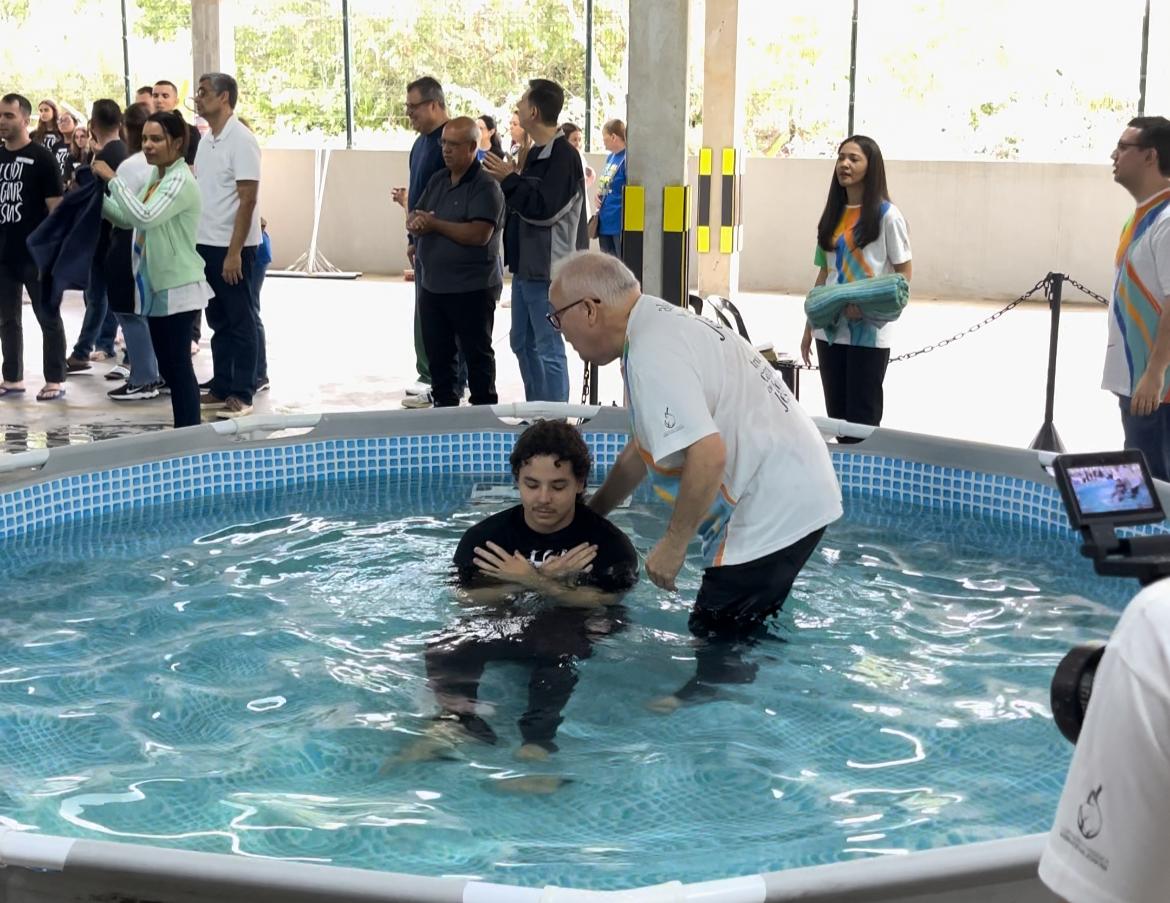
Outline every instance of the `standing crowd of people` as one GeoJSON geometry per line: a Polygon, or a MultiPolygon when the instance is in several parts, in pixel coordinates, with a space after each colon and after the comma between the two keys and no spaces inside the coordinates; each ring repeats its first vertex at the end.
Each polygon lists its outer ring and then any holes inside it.
{"type": "Polygon", "coordinates": [[[203,410],[228,419],[251,412],[254,394],[268,387],[265,343],[258,296],[272,251],[259,214],[260,148],[250,129],[235,114],[239,87],[231,75],[210,72],[199,79],[193,105],[208,129],[205,136],[182,117],[178,87],[166,79],[138,90],[136,102],[124,110],[112,98],[95,100],[85,124],[77,113],[46,100],[38,104],[35,128],[31,101],[16,92],[0,97],[0,347],[3,358],[0,398],[24,395],[22,301],[26,291],[42,331],[44,384],[35,397],[44,403],[64,399],[66,375],[91,371],[93,362],[116,358],[115,337],[121,329],[125,358],[106,373],[106,379],[125,382],[107,393],[113,401],[134,401],[170,395],[175,427],[199,424],[203,410]],[[65,290],[82,290],[86,309],[77,340],[68,356],[60,307],[65,290]],[[212,332],[213,377],[198,384],[191,359],[198,350],[204,309],[212,332]]]}
{"type": "Polygon", "coordinates": [[[625,123],[613,119],[602,127],[609,158],[600,176],[584,160],[582,131],[576,124],[559,122],[565,99],[563,87],[548,79],[531,79],[511,118],[509,150],[504,149],[494,116],[450,117],[441,83],[427,75],[407,85],[405,108],[417,136],[409,157],[409,185],[392,189],[392,200],[404,208],[409,260],[416,288],[415,349],[418,381],[407,390],[405,408],[458,406],[467,387],[472,405],[497,402],[492,333],[506,268],[511,275],[509,340],[520,369],[526,401],[568,401],[569,381],[564,339],[549,319],[548,294],[555,267],[571,253],[589,248],[590,237],[597,237],[603,250],[620,257],[622,190],[625,180],[625,123]]]}

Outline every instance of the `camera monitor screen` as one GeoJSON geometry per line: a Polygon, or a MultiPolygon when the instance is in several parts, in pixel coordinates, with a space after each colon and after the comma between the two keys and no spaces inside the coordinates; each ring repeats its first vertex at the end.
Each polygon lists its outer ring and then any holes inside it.
{"type": "Polygon", "coordinates": [[[1056,478],[1074,529],[1095,522],[1107,522],[1121,527],[1164,520],[1164,514],[1143,457],[1138,450],[1092,454],[1062,455],[1054,460],[1056,478]]]}

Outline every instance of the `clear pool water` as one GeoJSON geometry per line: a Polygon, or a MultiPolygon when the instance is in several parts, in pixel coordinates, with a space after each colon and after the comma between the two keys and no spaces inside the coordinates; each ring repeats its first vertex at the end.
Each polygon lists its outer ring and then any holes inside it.
{"type": "MultiPolygon", "coordinates": [[[[541,764],[514,758],[529,672],[518,664],[490,665],[481,686],[500,745],[465,744],[453,760],[388,765],[427,726],[434,711],[421,658],[427,639],[461,612],[441,583],[460,531],[490,511],[469,504],[470,479],[434,478],[424,484],[381,479],[189,504],[91,521],[0,547],[0,824],[58,834],[515,883],[610,888],[675,879],[693,881],[1011,836],[1047,829],[1071,750],[1050,721],[1046,691],[1053,668],[1070,643],[1107,636],[1131,587],[1094,578],[1072,541],[874,501],[847,500],[847,519],[831,528],[774,629],[753,654],[761,669],[754,684],[730,688],[725,698],[662,717],[644,703],[681,685],[694,669],[685,620],[699,573],[689,561],[678,597],[644,582],[628,599],[631,626],[597,646],[568,705],[556,756],[541,764]],[[550,795],[517,792],[515,776],[555,774],[570,780],[550,795]]],[[[615,515],[643,555],[660,532],[664,508],[646,499],[615,515]]]]}

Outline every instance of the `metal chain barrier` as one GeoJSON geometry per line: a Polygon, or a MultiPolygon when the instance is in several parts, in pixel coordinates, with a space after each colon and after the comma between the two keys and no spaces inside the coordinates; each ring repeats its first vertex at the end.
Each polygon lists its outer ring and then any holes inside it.
{"type": "Polygon", "coordinates": [[[1109,301],[1105,297],[1091,290],[1076,280],[1071,277],[1066,275],[1065,280],[1080,292],[1092,298],[1102,305],[1109,306],[1109,301]]]}

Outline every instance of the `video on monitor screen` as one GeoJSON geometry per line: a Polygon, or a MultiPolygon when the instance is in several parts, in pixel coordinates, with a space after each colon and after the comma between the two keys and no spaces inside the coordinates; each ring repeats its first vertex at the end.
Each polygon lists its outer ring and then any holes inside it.
{"type": "Polygon", "coordinates": [[[1082,514],[1087,515],[1117,512],[1154,509],[1156,505],[1149,486],[1143,476],[1141,465],[1137,461],[1117,464],[1103,464],[1069,468],[1067,472],[1070,483],[1082,514]]]}

